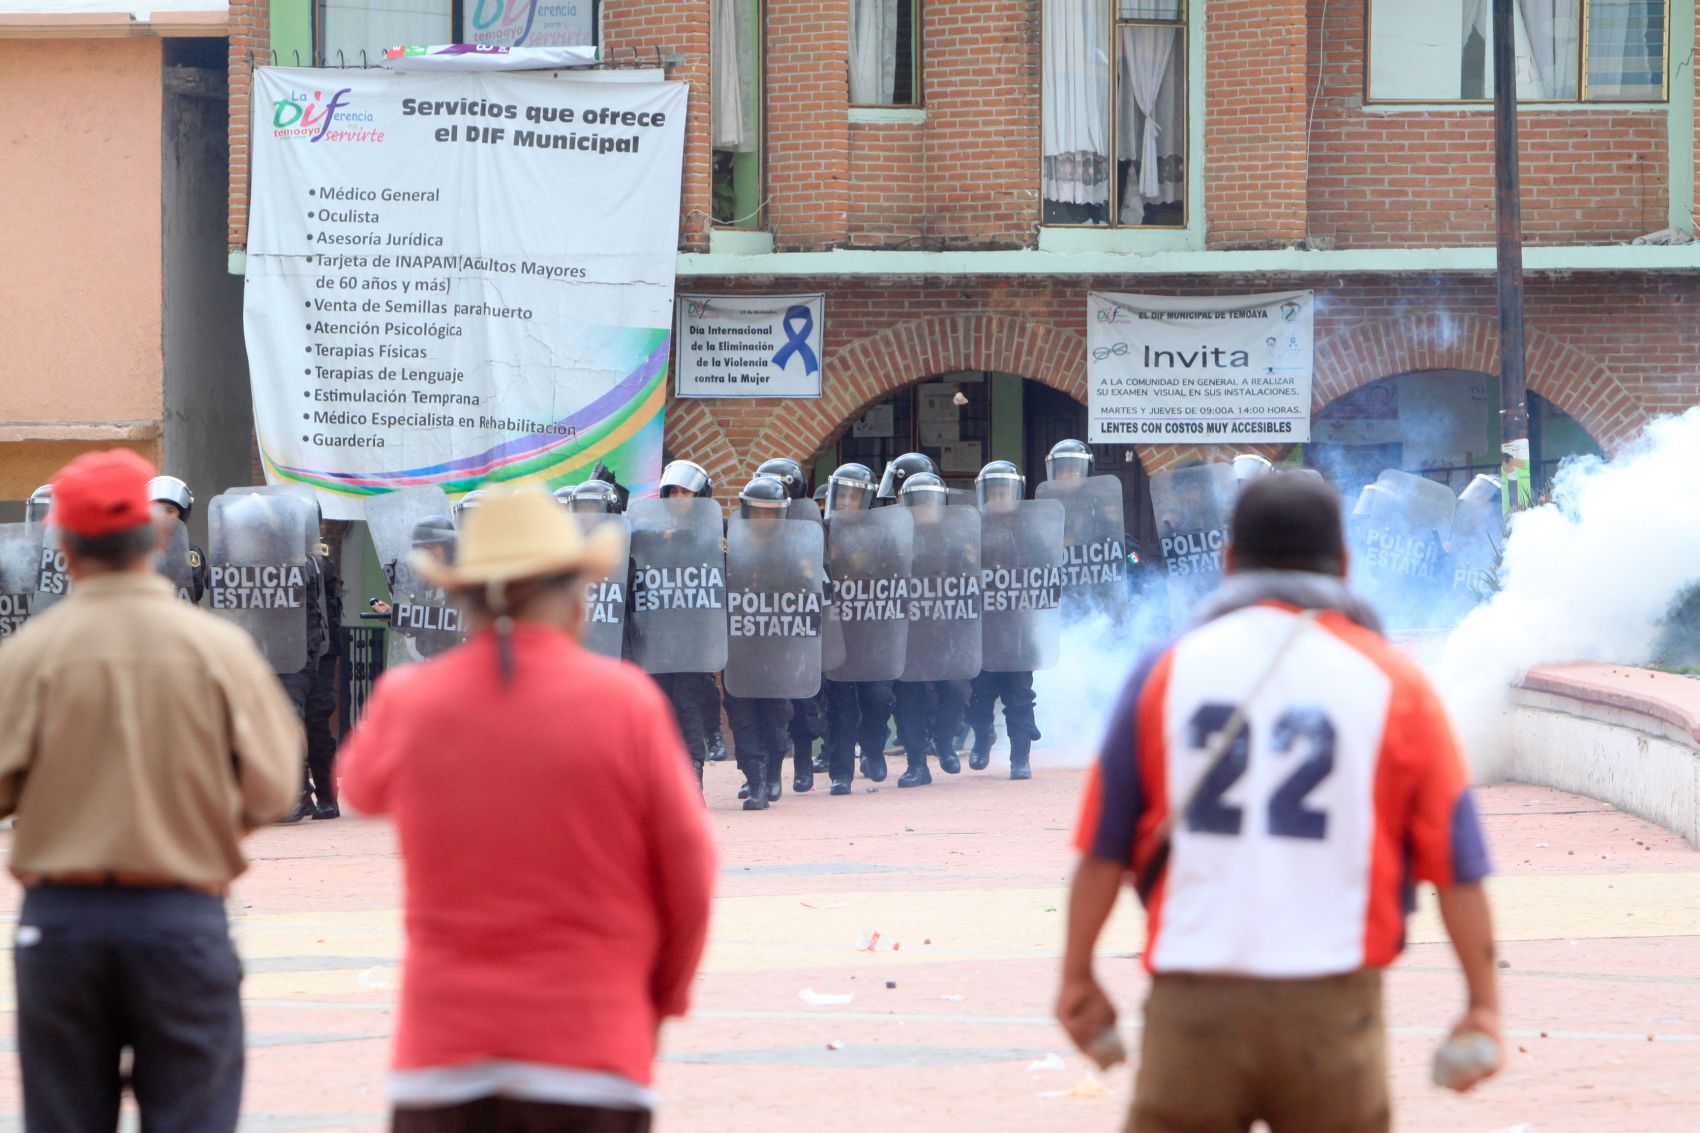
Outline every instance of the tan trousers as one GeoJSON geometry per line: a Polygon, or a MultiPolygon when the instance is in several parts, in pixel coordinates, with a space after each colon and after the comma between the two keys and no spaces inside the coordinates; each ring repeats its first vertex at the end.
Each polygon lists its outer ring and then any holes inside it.
{"type": "Polygon", "coordinates": [[[1299,980],[1270,980],[1179,974],[1158,975],[1146,1004],[1140,1063],[1127,1133],[1244,1133],[1260,1119],[1275,1133],[1386,1133],[1390,1128],[1380,971],[1367,970],[1336,977],[1299,980]]]}

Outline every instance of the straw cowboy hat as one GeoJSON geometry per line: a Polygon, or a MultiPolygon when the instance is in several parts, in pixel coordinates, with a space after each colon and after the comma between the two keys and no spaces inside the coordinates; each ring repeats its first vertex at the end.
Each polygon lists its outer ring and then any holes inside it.
{"type": "Polygon", "coordinates": [[[412,565],[431,584],[447,591],[486,587],[500,588],[502,583],[571,573],[592,581],[612,571],[622,555],[619,526],[605,523],[586,538],[574,517],[551,495],[539,486],[508,491],[487,491],[479,507],[466,512],[454,565],[442,563],[422,552],[415,552],[412,565]]]}

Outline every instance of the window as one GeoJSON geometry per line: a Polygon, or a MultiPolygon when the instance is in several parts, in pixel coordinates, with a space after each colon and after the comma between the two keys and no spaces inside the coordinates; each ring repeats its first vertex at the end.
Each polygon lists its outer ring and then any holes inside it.
{"type": "MultiPolygon", "coordinates": [[[[1665,99],[1667,0],[1512,0],[1518,96],[1520,100],[1570,102],[1661,101],[1665,99]]],[[[1369,0],[1368,99],[1386,101],[1492,100],[1492,0],[1369,0]]]]}
{"type": "Polygon", "coordinates": [[[1043,224],[1182,227],[1186,224],[1187,48],[1185,0],[1044,0],[1043,224]]]}
{"type": "Polygon", "coordinates": [[[595,0],[457,0],[461,30],[459,42],[480,45],[545,47],[594,45],[598,43],[599,3],[595,0]]]}
{"type": "Polygon", "coordinates": [[[850,0],[849,101],[851,105],[876,106],[915,106],[920,104],[919,27],[920,0],[850,0]]]}
{"type": "Polygon", "coordinates": [[[711,185],[713,222],[721,226],[759,228],[762,203],[761,161],[763,95],[762,10],[760,0],[711,0],[711,80],[712,180],[711,185]]]}
{"type": "Polygon", "coordinates": [[[332,67],[377,65],[391,46],[440,44],[454,41],[453,0],[321,0],[319,15],[321,54],[324,65],[332,67]]]}

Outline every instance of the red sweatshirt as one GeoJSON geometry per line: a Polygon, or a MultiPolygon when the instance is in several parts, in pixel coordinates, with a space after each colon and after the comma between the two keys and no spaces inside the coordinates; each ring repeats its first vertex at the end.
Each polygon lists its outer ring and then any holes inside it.
{"type": "Polygon", "coordinates": [[[393,1063],[398,1070],[455,1066],[494,1058],[614,1073],[646,1086],[651,1080],[658,1022],[683,1012],[706,938],[715,861],[705,813],[670,707],[656,686],[637,668],[589,653],[558,631],[523,622],[514,631],[516,678],[506,688],[500,682],[493,634],[487,630],[445,656],[385,674],[338,759],[344,798],[360,812],[393,816],[405,866],[406,953],[393,1063]]]}

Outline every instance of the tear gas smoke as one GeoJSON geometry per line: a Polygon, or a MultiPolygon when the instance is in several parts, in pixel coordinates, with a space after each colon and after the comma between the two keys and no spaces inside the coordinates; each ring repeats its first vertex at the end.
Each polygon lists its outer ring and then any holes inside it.
{"type": "Polygon", "coordinates": [[[1532,668],[1545,663],[1572,661],[1637,664],[1648,662],[1665,616],[1700,578],[1700,493],[1692,490],[1693,454],[1700,450],[1700,410],[1656,422],[1610,462],[1584,457],[1562,465],[1553,482],[1551,503],[1515,515],[1503,552],[1499,591],[1464,617],[1458,626],[1433,652],[1430,668],[1464,740],[1478,778],[1491,778],[1505,757],[1505,724],[1511,686],[1532,668]]]}
{"type": "MultiPolygon", "coordinates": [[[[1700,408],[1655,423],[1609,462],[1591,456],[1562,464],[1552,483],[1552,502],[1514,516],[1504,547],[1496,592],[1467,612],[1436,598],[1432,587],[1377,588],[1371,597],[1394,630],[1429,628],[1449,633],[1406,643],[1428,668],[1459,731],[1477,779],[1492,779],[1503,762],[1511,687],[1534,666],[1569,661],[1644,664],[1651,658],[1668,614],[1700,580],[1700,492],[1690,490],[1694,453],[1700,450],[1700,408]]],[[[1096,616],[1066,626],[1058,666],[1035,674],[1038,724],[1045,736],[1035,757],[1041,766],[1084,766],[1093,759],[1111,713],[1136,662],[1185,624],[1194,589],[1177,585],[1173,599],[1160,560],[1142,567],[1143,594],[1135,598],[1125,627],[1096,616]]]]}

